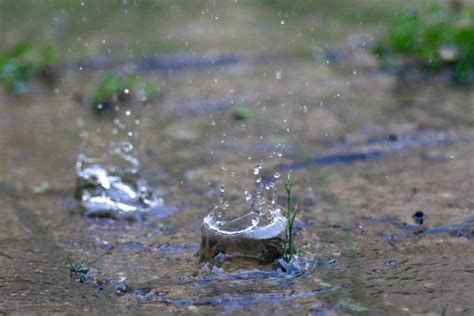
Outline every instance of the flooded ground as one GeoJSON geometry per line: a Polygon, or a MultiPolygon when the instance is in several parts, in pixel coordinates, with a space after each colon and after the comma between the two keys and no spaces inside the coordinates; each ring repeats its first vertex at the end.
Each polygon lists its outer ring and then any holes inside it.
{"type": "MultiPolygon", "coordinates": [[[[297,0],[294,5],[241,2],[221,4],[210,0],[198,6],[165,3],[158,6],[145,2],[124,1],[121,5],[106,7],[87,2],[67,6],[56,0],[42,5],[19,0],[16,5],[2,1],[2,41],[9,44],[20,38],[49,39],[66,54],[65,70],[54,92],[38,85],[26,97],[13,97],[2,91],[0,99],[0,313],[36,311],[41,314],[109,314],[115,312],[277,314],[472,314],[474,286],[474,161],[474,89],[450,86],[443,78],[410,80],[379,71],[368,47],[401,2],[382,5],[375,1],[357,3],[324,1],[309,5],[297,0]],[[85,121],[90,128],[111,128],[112,121],[95,117],[88,107],[74,102],[74,95],[91,92],[92,82],[108,69],[119,70],[130,62],[161,88],[163,95],[143,110],[137,129],[142,176],[163,198],[168,216],[136,222],[85,218],[74,196],[76,180],[75,167],[80,141],[78,119],[85,121]],[[262,265],[251,260],[218,260],[205,264],[198,261],[201,221],[218,197],[218,188],[223,185],[229,198],[244,198],[244,192],[254,185],[253,167],[261,163],[263,181],[293,169],[294,193],[302,207],[296,223],[296,243],[307,265],[303,273],[285,273],[271,265],[262,265]],[[81,283],[70,278],[69,265],[84,262],[94,271],[81,283]],[[424,226],[416,225],[412,216],[419,211],[424,212],[424,226]],[[235,120],[235,110],[248,112],[249,120],[235,120]],[[15,27],[26,15],[32,18],[15,27]],[[35,28],[46,30],[40,34],[31,33],[35,28]]],[[[280,204],[286,199],[280,183],[280,204]]]]}

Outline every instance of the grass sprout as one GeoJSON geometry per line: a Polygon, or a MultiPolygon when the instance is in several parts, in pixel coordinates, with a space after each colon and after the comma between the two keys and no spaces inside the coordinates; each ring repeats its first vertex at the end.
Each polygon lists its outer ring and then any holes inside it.
{"type": "Polygon", "coordinates": [[[287,194],[287,208],[288,212],[287,225],[288,225],[287,230],[287,236],[285,245],[283,258],[286,262],[290,262],[292,257],[296,253],[296,249],[294,244],[293,233],[293,227],[295,218],[298,212],[298,207],[297,203],[293,208],[292,201],[292,192],[291,173],[289,173],[285,182],[285,190],[287,194]]]}

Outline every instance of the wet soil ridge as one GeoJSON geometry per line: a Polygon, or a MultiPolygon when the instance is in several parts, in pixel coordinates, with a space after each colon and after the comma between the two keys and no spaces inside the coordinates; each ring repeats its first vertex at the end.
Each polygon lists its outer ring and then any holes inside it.
{"type": "Polygon", "coordinates": [[[262,63],[279,58],[278,56],[262,55],[250,56],[250,55],[231,53],[208,53],[200,54],[183,52],[179,53],[162,54],[131,59],[124,61],[114,62],[107,58],[107,56],[102,55],[76,62],[69,63],[64,66],[66,69],[75,70],[79,69],[83,70],[96,71],[110,69],[117,72],[138,72],[142,73],[175,71],[194,70],[218,67],[223,67],[249,63],[262,63]]]}
{"type": "Polygon", "coordinates": [[[463,237],[474,241],[474,216],[466,217],[461,223],[449,225],[445,225],[432,227],[426,226],[424,222],[419,221],[414,224],[406,223],[393,216],[371,217],[363,216],[356,219],[372,223],[378,223],[380,224],[387,223],[403,231],[409,231],[409,233],[402,233],[386,234],[381,237],[386,241],[390,241],[400,239],[412,238],[416,236],[424,234],[429,235],[448,234],[452,237],[459,238],[463,237]]]}
{"type": "Polygon", "coordinates": [[[342,164],[351,164],[360,161],[368,161],[383,157],[388,155],[410,150],[429,147],[454,144],[462,142],[474,142],[474,137],[470,135],[457,135],[445,130],[419,130],[401,135],[391,134],[382,139],[374,139],[362,144],[341,143],[336,145],[335,148],[325,155],[315,157],[305,161],[280,165],[282,170],[294,170],[315,167],[321,167],[342,164]]]}
{"type": "Polygon", "coordinates": [[[312,290],[293,293],[259,293],[239,295],[227,295],[227,294],[199,299],[184,299],[158,298],[155,302],[175,305],[180,307],[196,305],[197,306],[208,305],[212,306],[223,305],[227,306],[256,303],[271,303],[301,299],[307,299],[317,297],[325,294],[332,293],[341,289],[349,287],[348,283],[332,287],[324,287],[312,290]]]}

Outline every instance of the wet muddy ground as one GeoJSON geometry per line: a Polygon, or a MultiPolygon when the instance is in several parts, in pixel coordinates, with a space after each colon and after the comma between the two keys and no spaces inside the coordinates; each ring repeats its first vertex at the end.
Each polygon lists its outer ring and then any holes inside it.
{"type": "MultiPolygon", "coordinates": [[[[1,35],[6,44],[28,33],[33,26],[64,24],[52,34],[72,50],[59,84],[53,92],[39,85],[25,98],[0,93],[0,313],[35,311],[42,314],[109,314],[113,312],[307,314],[472,314],[474,286],[474,161],[474,89],[450,86],[442,77],[407,82],[394,74],[380,72],[368,46],[395,5],[380,6],[371,1],[354,7],[354,18],[350,20],[347,5],[343,0],[338,7],[322,2],[303,14],[297,7],[276,9],[245,2],[231,5],[208,2],[201,6],[177,5],[167,15],[160,11],[143,18],[142,30],[132,28],[140,12],[152,10],[144,5],[109,8],[106,15],[88,2],[80,15],[90,22],[89,29],[76,29],[81,20],[53,1],[43,18],[1,35]],[[138,132],[142,176],[159,191],[168,209],[168,217],[133,223],[108,219],[84,218],[74,197],[76,159],[79,149],[79,118],[91,128],[112,126],[110,120],[95,118],[91,110],[73,100],[76,93],[89,93],[92,82],[108,69],[118,70],[133,62],[145,77],[159,84],[164,96],[143,109],[138,132]],[[303,273],[284,273],[275,266],[239,259],[198,263],[201,221],[217,198],[217,190],[222,184],[231,198],[243,198],[243,192],[254,185],[253,166],[261,163],[264,180],[293,169],[294,193],[302,207],[296,223],[296,243],[308,265],[303,273]],[[69,265],[84,261],[93,271],[81,281],[70,277],[69,265]],[[235,120],[235,111],[244,109],[251,114],[247,121],[235,120]],[[425,223],[417,226],[412,216],[421,210],[425,223]],[[97,66],[74,69],[78,60],[97,66]],[[123,28],[115,27],[116,17],[123,17],[123,28]],[[325,49],[335,52],[332,59],[321,52],[325,49]],[[151,58],[150,50],[168,54],[151,58]],[[160,50],[159,41],[174,45],[160,50]],[[107,58],[107,47],[114,50],[107,58]],[[381,18],[368,17],[371,12],[381,18]]],[[[22,14],[12,9],[9,22],[22,14]]],[[[280,188],[281,204],[286,198],[280,188]]]]}

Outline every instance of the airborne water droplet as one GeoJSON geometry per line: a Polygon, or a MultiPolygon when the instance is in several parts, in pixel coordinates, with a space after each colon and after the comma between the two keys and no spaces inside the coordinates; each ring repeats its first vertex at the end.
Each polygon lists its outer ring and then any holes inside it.
{"type": "Polygon", "coordinates": [[[252,196],[250,192],[246,190],[244,193],[246,201],[250,201],[252,197],[252,196]]]}
{"type": "Polygon", "coordinates": [[[255,165],[254,170],[254,175],[258,175],[262,167],[260,166],[262,165],[255,165]]]}

